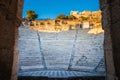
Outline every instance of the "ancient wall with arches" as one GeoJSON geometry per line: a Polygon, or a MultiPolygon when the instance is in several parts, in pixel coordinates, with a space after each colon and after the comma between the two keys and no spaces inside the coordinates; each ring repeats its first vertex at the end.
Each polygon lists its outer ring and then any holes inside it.
{"type": "MultiPolygon", "coordinates": [[[[18,57],[17,44],[17,40],[18,30],[17,26],[19,26],[21,20],[20,20],[22,13],[23,0],[0,0],[0,80],[17,80],[17,72],[18,66],[17,68],[18,62],[18,57]]],[[[105,31],[105,37],[104,46],[105,56],[106,64],[107,80],[119,80],[120,78],[120,58],[120,14],[119,16],[120,10],[120,0],[100,0],[100,4],[102,12],[102,16],[103,16],[102,20],[102,24],[105,31]]]]}

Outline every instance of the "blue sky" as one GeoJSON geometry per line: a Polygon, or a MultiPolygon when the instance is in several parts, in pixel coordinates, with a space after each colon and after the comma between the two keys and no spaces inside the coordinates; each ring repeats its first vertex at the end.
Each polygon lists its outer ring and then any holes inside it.
{"type": "Polygon", "coordinates": [[[51,19],[55,18],[58,14],[64,14],[69,15],[71,10],[75,10],[80,12],[86,10],[94,11],[99,10],[99,0],[25,0],[24,3],[23,13],[23,17],[27,16],[26,15],[26,11],[29,10],[33,10],[38,14],[38,18],[53,18],[51,19]]]}

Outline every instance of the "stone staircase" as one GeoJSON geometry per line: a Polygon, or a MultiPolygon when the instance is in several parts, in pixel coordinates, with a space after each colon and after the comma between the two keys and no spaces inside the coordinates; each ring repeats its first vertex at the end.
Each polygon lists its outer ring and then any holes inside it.
{"type": "Polygon", "coordinates": [[[18,43],[19,55],[19,68],[20,72],[22,69],[22,71],[27,70],[40,70],[44,68],[42,64],[43,63],[42,58],[40,51],[38,37],[36,31],[29,30],[25,28],[19,28],[19,43],[18,41],[19,45],[18,43]]]}
{"type": "MultiPolygon", "coordinates": [[[[51,32],[53,33],[47,32],[42,32],[31,30],[28,29],[24,27],[20,27],[19,30],[19,42],[18,46],[19,52],[19,75],[25,76],[23,75],[29,75],[29,73],[31,73],[30,75],[43,75],[42,72],[47,75],[54,74],[54,73],[59,74],[59,72],[60,70],[60,75],[65,74],[67,70],[67,75],[68,74],[72,74],[71,72],[69,73],[68,72],[72,70],[74,75],[74,71],[82,72],[88,73],[92,74],[91,75],[99,73],[97,75],[105,73],[103,53],[103,41],[104,37],[103,33],[97,34],[90,34],[86,33],[90,30],[87,29],[83,30],[79,30],[79,29],[67,31],[57,32],[51,32]],[[58,72],[56,72],[57,70],[58,72]]],[[[81,75],[80,73],[79,77],[81,75]]],[[[75,74],[74,76],[76,76],[75,74]]],[[[59,77],[58,75],[57,77],[59,77]]]]}

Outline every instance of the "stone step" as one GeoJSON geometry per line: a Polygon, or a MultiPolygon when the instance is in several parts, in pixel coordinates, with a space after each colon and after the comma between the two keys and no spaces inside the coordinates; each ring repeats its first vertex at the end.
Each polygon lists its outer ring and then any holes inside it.
{"type": "Polygon", "coordinates": [[[72,65],[71,69],[81,71],[83,68],[83,71],[94,71],[92,70],[96,67],[96,72],[97,71],[103,71],[104,65],[101,64],[101,65],[97,67],[96,66],[100,63],[99,62],[103,56],[103,46],[102,46],[104,38],[103,34],[94,35],[92,34],[88,34],[88,31],[90,30],[78,30],[78,33],[76,33],[76,30],[66,31],[59,32],[57,33],[39,32],[39,35],[40,39],[38,39],[38,36],[37,31],[21,28],[19,30],[19,44],[18,42],[19,54],[20,57],[19,62],[20,62],[19,66],[23,68],[20,69],[32,70],[39,70],[44,68],[39,67],[43,65],[47,67],[49,68],[47,69],[66,70],[67,70],[69,65],[70,57],[71,59],[71,54],[74,53],[73,58],[71,65],[72,65]],[[75,40],[75,38],[76,39],[76,43],[75,40]],[[46,65],[43,64],[45,64],[46,62],[46,65]],[[74,43],[74,47],[73,45],[74,43]],[[75,37],[76,35],[76,38],[75,37]],[[44,62],[45,60],[45,63],[44,62]]]}
{"type": "Polygon", "coordinates": [[[91,72],[84,72],[74,71],[70,71],[56,70],[43,70],[39,71],[35,71],[23,72],[19,72],[19,74],[17,75],[22,76],[32,76],[36,77],[34,76],[38,77],[36,76],[42,77],[55,78],[62,78],[75,77],[81,77],[90,76],[88,77],[92,76],[90,77],[95,76],[99,76],[100,77],[105,76],[105,73],[101,73],[91,72]]]}
{"type": "Polygon", "coordinates": [[[20,59],[19,66],[27,66],[38,65],[42,65],[42,62],[38,61],[31,61],[33,60],[29,61],[24,61],[26,60],[22,61],[20,59]]]}
{"type": "Polygon", "coordinates": [[[93,72],[95,68],[93,65],[93,67],[85,66],[73,66],[69,69],[71,70],[80,71],[87,72],[85,71],[92,72],[93,72]]]}
{"type": "Polygon", "coordinates": [[[47,69],[50,70],[68,70],[68,65],[67,65],[63,64],[65,65],[55,64],[57,65],[53,64],[54,65],[47,64],[47,69]]]}
{"type": "Polygon", "coordinates": [[[19,33],[18,37],[21,38],[27,39],[38,38],[37,33],[36,31],[27,29],[19,29],[19,33]]]}
{"type": "Polygon", "coordinates": [[[46,61],[46,64],[51,65],[61,65],[60,67],[62,67],[62,65],[68,65],[69,65],[69,62],[65,62],[59,61],[60,62],[55,61],[51,62],[53,61],[46,61]]]}
{"type": "Polygon", "coordinates": [[[41,70],[45,68],[41,65],[37,65],[35,66],[20,66],[19,68],[20,72],[23,71],[28,71],[37,70],[41,70]]]}
{"type": "Polygon", "coordinates": [[[55,55],[50,56],[50,55],[45,54],[45,59],[48,60],[62,60],[60,59],[65,60],[69,60],[70,57],[71,56],[62,54],[60,55],[61,54],[57,55],[58,54],[55,55]],[[58,57],[55,56],[60,56],[58,57]],[[63,55],[64,55],[64,56],[63,57],[63,55]]]}

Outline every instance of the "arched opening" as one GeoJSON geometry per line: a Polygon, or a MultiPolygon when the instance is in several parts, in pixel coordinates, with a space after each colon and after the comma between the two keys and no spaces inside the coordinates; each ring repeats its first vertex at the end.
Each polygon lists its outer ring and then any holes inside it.
{"type": "MultiPolygon", "coordinates": [[[[9,0],[6,2],[5,0],[1,0],[0,3],[0,23],[1,27],[0,32],[0,54],[1,52],[0,59],[0,79],[3,80],[17,80],[18,59],[17,45],[18,41],[17,43],[18,37],[17,39],[18,28],[18,24],[20,24],[20,20],[22,13],[21,15],[22,9],[22,4],[23,6],[22,0],[9,0]]],[[[120,10],[119,7],[120,7],[119,2],[120,4],[119,0],[100,0],[100,3],[103,17],[102,22],[103,27],[105,31],[104,51],[105,55],[106,69],[107,73],[106,78],[108,80],[112,80],[116,79],[119,80],[120,76],[120,72],[119,69],[120,65],[119,61],[120,57],[119,51],[120,53],[120,48],[119,41],[120,38],[118,34],[120,33],[119,24],[120,26],[119,19],[120,15],[118,15],[120,10]]]]}
{"type": "Polygon", "coordinates": [[[23,23],[24,26],[19,27],[19,56],[19,75],[22,76],[26,75],[27,76],[38,76],[57,77],[65,78],[81,76],[100,76],[104,77],[105,75],[104,55],[104,50],[103,46],[104,38],[104,31],[102,30],[101,21],[101,11],[97,10],[99,11],[92,11],[94,12],[86,11],[80,13],[76,11],[71,11],[69,15],[73,15],[77,17],[79,16],[79,20],[64,20],[56,19],[52,20],[37,20],[32,22],[35,26],[30,26],[29,20],[27,25],[26,25],[24,21],[23,23]],[[48,21],[52,22],[49,26],[47,24],[48,21]],[[63,24],[63,22],[67,22],[67,24],[63,24]],[[51,30],[51,26],[53,27],[52,30],[51,30]],[[88,17],[85,16],[89,16],[89,21],[88,18],[88,17]],[[57,76],[57,73],[61,73],[59,74],[57,76]],[[72,27],[70,26],[68,25],[72,25],[72,27]],[[49,30],[48,28],[50,26],[49,30]],[[55,30],[53,30],[54,27],[55,30]]]}

